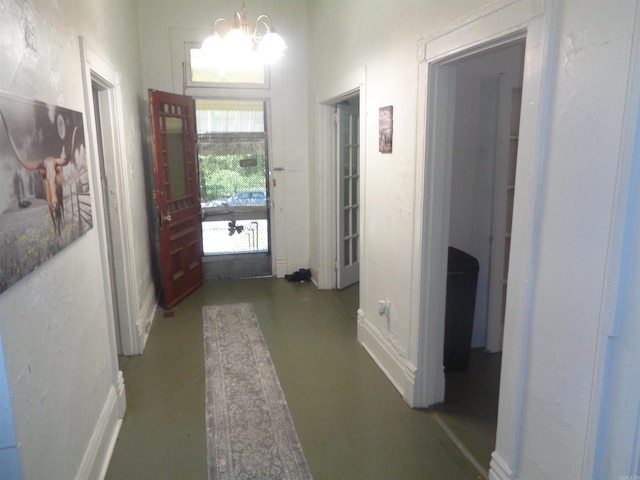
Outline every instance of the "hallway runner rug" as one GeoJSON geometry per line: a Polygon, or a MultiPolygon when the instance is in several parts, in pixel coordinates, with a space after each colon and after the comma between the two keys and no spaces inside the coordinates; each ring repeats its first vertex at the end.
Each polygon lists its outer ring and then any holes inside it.
{"type": "Polygon", "coordinates": [[[240,303],[220,306],[205,306],[203,310],[206,392],[206,420],[209,480],[232,480],[249,479],[308,480],[312,478],[292,421],[285,398],[251,304],[240,303]]]}

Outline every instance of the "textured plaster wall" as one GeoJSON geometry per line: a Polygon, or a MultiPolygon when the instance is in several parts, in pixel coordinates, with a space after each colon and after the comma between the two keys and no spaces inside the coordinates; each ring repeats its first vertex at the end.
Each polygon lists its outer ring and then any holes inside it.
{"type": "Polygon", "coordinates": [[[603,314],[603,286],[606,280],[607,256],[610,241],[617,171],[621,156],[621,135],[627,99],[626,95],[637,1],[593,2],[562,1],[551,119],[550,134],[539,236],[538,275],[533,294],[533,319],[523,445],[524,455],[522,470],[523,478],[542,479],[554,472],[562,472],[561,478],[573,479],[582,478],[582,462],[591,452],[585,451],[598,328],[603,314]]]}
{"type": "MultiPolygon", "coordinates": [[[[544,125],[550,133],[548,148],[543,154],[544,177],[537,193],[541,208],[533,255],[533,284],[526,285],[531,311],[525,366],[526,379],[522,428],[515,433],[521,459],[516,462],[513,479],[583,478],[583,463],[593,452],[589,451],[588,429],[599,321],[604,313],[602,306],[617,166],[620,159],[621,133],[637,2],[630,0],[599,2],[567,0],[558,2],[557,46],[551,37],[553,78],[546,92],[552,106],[544,125]]],[[[364,142],[362,146],[362,202],[366,207],[362,225],[364,252],[361,272],[365,275],[360,294],[364,323],[382,337],[386,354],[415,365],[418,353],[411,350],[411,339],[417,334],[420,320],[410,313],[412,273],[422,266],[412,265],[414,225],[415,171],[420,158],[416,158],[416,138],[425,133],[416,131],[418,81],[416,55],[417,40],[437,37],[450,25],[466,23],[492,2],[340,1],[317,1],[309,4],[310,66],[310,112],[318,102],[352,89],[359,72],[366,71],[366,117],[361,119],[364,142]],[[378,154],[377,137],[378,108],[387,105],[394,105],[394,153],[389,155],[378,154]],[[377,315],[377,302],[380,298],[391,300],[391,321],[377,315]]],[[[318,161],[311,133],[310,157],[311,173],[318,161]]],[[[510,315],[520,322],[527,312],[511,310],[510,315]]],[[[464,49],[462,44],[452,47],[452,53],[464,49]]],[[[311,255],[317,254],[318,245],[312,245],[311,255]]],[[[317,237],[314,223],[310,238],[317,237]]],[[[527,223],[516,214],[516,223],[527,223]]],[[[528,279],[516,278],[518,286],[528,279]]],[[[404,379],[392,378],[400,386],[404,379]]],[[[312,118],[310,132],[316,129],[312,118]]]]}
{"type": "MultiPolygon", "coordinates": [[[[96,431],[115,377],[117,365],[106,312],[104,275],[99,248],[98,228],[94,223],[94,228],[25,278],[0,295],[0,335],[3,346],[11,410],[24,478],[77,478],[91,441],[101,441],[96,431]]],[[[86,116],[78,35],[84,36],[91,47],[122,74],[122,103],[125,143],[124,156],[133,194],[131,212],[135,225],[146,225],[143,166],[141,162],[139,130],[140,71],[139,64],[136,10],[132,3],[97,0],[89,2],[54,0],[0,0],[0,90],[81,111],[86,116]]],[[[138,290],[135,297],[143,300],[153,288],[150,271],[148,235],[144,227],[137,227],[134,244],[138,290]]],[[[95,175],[96,159],[90,160],[90,174],[95,175]]],[[[94,222],[97,198],[94,191],[94,222]]]]}
{"type": "MultiPolygon", "coordinates": [[[[309,215],[307,134],[307,97],[306,68],[307,64],[306,3],[292,0],[247,2],[247,13],[249,21],[264,13],[272,17],[274,26],[283,37],[288,47],[284,57],[271,68],[271,89],[259,95],[270,100],[271,182],[271,199],[274,204],[272,220],[274,255],[279,276],[307,266],[309,259],[309,215]]],[[[172,81],[174,68],[181,69],[181,51],[176,55],[172,53],[171,36],[180,35],[203,41],[210,31],[213,20],[219,17],[233,19],[234,13],[241,7],[241,3],[229,0],[220,2],[194,1],[183,2],[138,0],[140,38],[144,87],[184,94],[181,74],[172,81]]],[[[242,97],[244,92],[234,92],[235,97],[242,97]]],[[[223,90],[210,95],[226,95],[223,90]]]]}

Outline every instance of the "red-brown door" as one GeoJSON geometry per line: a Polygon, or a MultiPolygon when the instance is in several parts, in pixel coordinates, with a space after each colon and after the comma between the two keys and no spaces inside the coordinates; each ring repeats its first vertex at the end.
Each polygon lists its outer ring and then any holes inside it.
{"type": "Polygon", "coordinates": [[[199,287],[203,281],[202,256],[202,243],[199,192],[195,145],[195,117],[192,97],[173,94],[154,90],[149,90],[155,183],[154,196],[157,205],[159,228],[159,241],[164,308],[171,308],[199,287]]]}

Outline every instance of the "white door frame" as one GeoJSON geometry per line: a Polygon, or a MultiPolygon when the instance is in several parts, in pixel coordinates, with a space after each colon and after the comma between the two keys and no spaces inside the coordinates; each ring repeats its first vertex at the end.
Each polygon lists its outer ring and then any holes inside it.
{"type": "Polygon", "coordinates": [[[102,269],[109,278],[105,278],[105,295],[107,312],[113,327],[116,354],[131,355],[141,354],[146,340],[147,330],[137,322],[137,306],[135,294],[138,290],[134,267],[135,263],[135,253],[130,246],[135,244],[132,237],[133,228],[128,208],[118,208],[130,204],[129,186],[125,169],[123,165],[124,151],[122,131],[123,122],[121,104],[120,75],[110,64],[99,55],[80,36],[80,45],[87,117],[86,122],[89,134],[87,143],[90,149],[91,158],[95,158],[92,191],[95,202],[94,210],[100,238],[102,269]],[[98,152],[92,82],[93,80],[106,90],[100,93],[107,107],[101,114],[105,121],[108,133],[103,140],[104,148],[112,157],[113,162],[105,162],[109,184],[109,203],[112,207],[110,220],[111,232],[107,232],[107,220],[104,214],[104,206],[105,202],[99,177],[98,152]],[[108,255],[108,245],[109,237],[112,242],[114,268],[112,270],[108,255]],[[115,275],[116,284],[120,287],[116,293],[111,291],[111,275],[115,275]],[[120,338],[119,346],[115,339],[120,338]]]}
{"type": "Polygon", "coordinates": [[[411,320],[417,364],[413,391],[407,392],[407,400],[413,407],[424,407],[444,400],[443,348],[451,168],[451,143],[455,94],[455,62],[460,59],[526,37],[524,76],[516,193],[510,265],[509,272],[513,281],[507,294],[506,321],[501,380],[496,450],[492,455],[490,479],[511,479],[518,468],[521,454],[520,444],[523,416],[524,386],[528,370],[529,331],[532,314],[532,293],[530,287],[535,281],[538,244],[537,228],[541,208],[540,201],[549,124],[546,120],[553,95],[553,57],[556,45],[557,2],[535,2],[523,1],[507,5],[501,4],[449,28],[447,32],[418,43],[419,68],[418,91],[418,132],[426,132],[417,137],[416,198],[415,202],[416,224],[412,264],[422,266],[415,269],[412,280],[411,320]]]}
{"type": "MultiPolygon", "coordinates": [[[[364,112],[365,104],[364,83],[337,95],[326,99],[316,105],[316,163],[317,225],[316,231],[317,259],[316,271],[312,274],[318,289],[337,289],[336,272],[337,246],[337,216],[336,205],[337,193],[336,189],[337,167],[335,130],[334,126],[335,118],[334,112],[336,104],[354,97],[359,96],[360,138],[360,145],[365,145],[364,112]]],[[[359,160],[360,166],[360,183],[359,198],[364,198],[365,183],[363,179],[363,170],[365,149],[361,147],[359,160]]],[[[359,231],[363,233],[363,220],[365,216],[365,205],[360,201],[359,231]]],[[[365,245],[361,233],[359,249],[359,259],[365,258],[365,245]]],[[[364,265],[360,261],[360,287],[363,292],[363,271],[364,265]]]]}

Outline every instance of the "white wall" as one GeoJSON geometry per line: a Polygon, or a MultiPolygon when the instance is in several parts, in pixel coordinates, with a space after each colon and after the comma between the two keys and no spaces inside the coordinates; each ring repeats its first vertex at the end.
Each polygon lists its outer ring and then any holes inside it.
{"type": "MultiPolygon", "coordinates": [[[[271,114],[270,127],[272,181],[271,186],[273,242],[276,275],[280,277],[309,265],[309,215],[307,137],[307,94],[306,77],[307,55],[306,26],[306,2],[291,0],[250,1],[247,5],[247,16],[250,22],[262,13],[270,15],[278,32],[284,39],[288,47],[283,58],[271,67],[271,87],[269,91],[247,93],[270,99],[271,114]]],[[[138,0],[140,39],[144,90],[150,88],[184,94],[181,75],[173,76],[174,68],[181,69],[180,48],[172,50],[172,38],[183,44],[185,39],[202,42],[209,34],[213,21],[218,17],[231,19],[241,6],[240,2],[228,0],[217,2],[201,1],[179,2],[147,0],[138,0]]],[[[243,92],[234,91],[231,95],[242,96],[243,92]]],[[[212,95],[230,95],[223,91],[212,95]]]]}
{"type": "MultiPolygon", "coordinates": [[[[560,11],[558,46],[555,56],[555,72],[549,129],[549,140],[538,234],[537,278],[532,288],[532,312],[526,392],[526,410],[523,416],[521,475],[525,478],[546,478],[553,472],[566,479],[581,478],[583,461],[593,453],[585,450],[591,396],[594,385],[594,368],[599,323],[610,314],[604,308],[603,286],[607,279],[607,256],[610,243],[617,169],[623,158],[621,135],[627,99],[626,95],[637,1],[593,2],[565,1],[560,11]]],[[[632,376],[628,381],[637,382],[632,376]]]]}
{"type": "MultiPolygon", "coordinates": [[[[112,321],[107,315],[105,273],[102,268],[98,225],[0,296],[0,335],[3,346],[11,411],[24,478],[98,478],[108,459],[108,447],[114,439],[124,399],[119,383],[112,321]]],[[[143,167],[141,160],[139,124],[140,79],[136,11],[131,3],[100,0],[89,2],[68,2],[0,0],[0,90],[83,112],[87,129],[79,40],[81,34],[96,52],[122,74],[122,107],[124,119],[124,160],[132,195],[131,214],[134,225],[140,225],[134,233],[135,267],[137,291],[133,292],[141,310],[144,301],[154,294],[149,257],[149,238],[145,228],[146,220],[143,167]]],[[[90,170],[95,221],[100,208],[95,175],[97,162],[91,157],[90,170]]],[[[0,478],[4,476],[3,463],[0,467],[0,478]]]]}
{"type": "MultiPolygon", "coordinates": [[[[522,394],[521,402],[504,415],[501,403],[497,450],[503,469],[492,471],[492,478],[568,479],[590,478],[586,459],[594,454],[587,446],[595,433],[588,430],[595,369],[598,326],[609,310],[603,309],[603,285],[610,273],[606,269],[617,167],[621,157],[621,135],[637,2],[629,0],[599,2],[570,0],[554,2],[521,1],[517,11],[529,11],[537,32],[544,32],[541,43],[527,45],[530,79],[542,68],[552,74],[545,89],[525,107],[543,114],[541,146],[540,164],[518,172],[528,186],[520,198],[534,198],[535,209],[521,203],[516,208],[514,228],[532,263],[519,266],[513,286],[524,294],[524,302],[512,302],[507,316],[514,319],[519,328],[509,330],[506,341],[523,331],[525,351],[506,353],[508,387],[522,394]],[[534,211],[532,238],[522,237],[534,211]],[[523,358],[522,370],[514,371],[512,359],[523,358]],[[531,171],[542,171],[542,177],[531,184],[531,171]],[[536,65],[536,58],[551,58],[544,66],[536,65]]],[[[362,159],[363,245],[360,322],[367,334],[360,338],[403,395],[420,366],[413,340],[419,333],[420,318],[412,310],[412,279],[417,266],[412,264],[414,225],[416,219],[414,179],[422,158],[416,158],[416,139],[425,134],[416,130],[421,112],[416,109],[418,95],[417,40],[439,38],[443,33],[476,23],[493,28],[474,32],[474,38],[492,39],[500,25],[486,20],[491,2],[337,1],[309,2],[310,53],[314,61],[310,66],[310,112],[320,102],[352,89],[365,71],[362,159]],[[390,156],[377,153],[377,111],[384,105],[394,105],[394,152],[390,156]],[[379,298],[391,300],[391,321],[377,315],[376,303],[379,298]]],[[[316,144],[310,144],[312,186],[320,182],[312,174],[323,159],[316,157],[316,144]]],[[[460,35],[458,45],[451,45],[450,54],[464,50],[471,38],[460,35]]],[[[510,9],[495,9],[505,25],[512,21],[510,9]]],[[[323,225],[312,224],[311,239],[316,238],[323,225]]],[[[310,139],[315,140],[316,123],[310,122],[310,139]]],[[[312,246],[312,265],[318,252],[318,243],[312,246]]],[[[636,386],[638,378],[626,378],[636,386]]]]}

